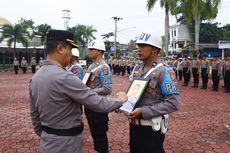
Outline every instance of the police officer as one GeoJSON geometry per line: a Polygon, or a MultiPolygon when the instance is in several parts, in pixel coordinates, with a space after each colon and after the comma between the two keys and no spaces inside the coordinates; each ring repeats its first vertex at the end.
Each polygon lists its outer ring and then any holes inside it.
{"type": "Polygon", "coordinates": [[[167,114],[171,113],[178,110],[179,103],[178,96],[178,87],[176,78],[175,73],[170,66],[164,65],[161,60],[158,56],[159,51],[160,52],[162,44],[160,35],[159,38],[158,36],[146,33],[142,33],[138,39],[136,43],[138,45],[139,51],[138,53],[139,59],[143,61],[143,63],[139,64],[134,68],[133,79],[149,79],[150,81],[142,96],[132,112],[128,114],[131,120],[130,127],[130,153],[164,153],[163,144],[166,130],[165,125],[160,123],[167,121],[167,114]],[[159,126],[154,126],[156,121],[159,126]]]}
{"type": "Polygon", "coordinates": [[[70,65],[69,70],[70,71],[74,74],[80,79],[82,80],[83,78],[83,69],[81,65],[77,62],[79,55],[79,50],[77,48],[73,48],[72,51],[72,57],[70,61],[70,65]]]}
{"type": "Polygon", "coordinates": [[[39,66],[42,67],[44,61],[42,56],[41,58],[40,56],[39,62],[39,66]]]}
{"type": "MultiPolygon", "coordinates": [[[[105,45],[103,41],[99,39],[97,39],[89,44],[88,47],[88,56],[92,59],[93,63],[88,68],[87,72],[91,72],[92,74],[87,84],[91,89],[100,95],[105,96],[109,95],[111,93],[112,87],[112,74],[110,68],[107,63],[106,63],[102,57],[105,50],[105,45]]],[[[87,118],[91,133],[94,143],[94,148],[97,152],[102,153],[108,153],[108,140],[107,136],[108,126],[108,113],[101,113],[93,111],[85,107],[85,113],[87,118]]]]}
{"type": "Polygon", "coordinates": [[[127,61],[127,71],[128,77],[131,73],[131,68],[132,64],[130,56],[127,61]]]}
{"type": "Polygon", "coordinates": [[[183,73],[184,82],[183,86],[188,86],[188,85],[190,78],[190,74],[191,62],[189,60],[187,55],[186,54],[182,63],[183,73]]]}
{"type": "Polygon", "coordinates": [[[218,91],[220,78],[221,68],[221,64],[218,58],[218,56],[215,56],[213,60],[211,66],[212,64],[212,74],[213,88],[212,90],[214,91],[218,91]]]}
{"type": "Polygon", "coordinates": [[[15,57],[13,62],[15,74],[18,74],[19,61],[18,61],[16,57],[15,57]]]}
{"type": "Polygon", "coordinates": [[[31,69],[32,73],[35,73],[36,72],[36,68],[37,62],[35,58],[36,57],[32,57],[31,62],[31,69]]]}
{"type": "Polygon", "coordinates": [[[21,67],[23,71],[23,74],[25,74],[27,70],[27,62],[25,58],[26,57],[22,57],[21,63],[21,67]]]}
{"type": "Polygon", "coordinates": [[[230,90],[230,55],[228,55],[225,61],[223,66],[224,70],[224,74],[225,84],[224,92],[228,92],[229,94],[230,90]]]}
{"type": "Polygon", "coordinates": [[[201,89],[207,89],[208,80],[208,76],[210,69],[210,64],[208,60],[207,60],[205,56],[201,57],[202,60],[201,61],[201,71],[202,85],[201,89]]]}
{"type": "Polygon", "coordinates": [[[182,58],[179,58],[178,69],[179,81],[182,81],[182,76],[183,72],[181,71],[183,71],[182,64],[182,58]]]}
{"type": "Polygon", "coordinates": [[[177,72],[179,64],[178,57],[176,57],[172,63],[172,67],[175,73],[176,77],[177,79],[178,77],[178,70],[177,72]]]}
{"type": "Polygon", "coordinates": [[[199,80],[199,75],[200,61],[197,57],[197,55],[195,55],[193,60],[192,63],[192,71],[194,82],[194,83],[193,87],[198,88],[199,80]]]}
{"type": "Polygon", "coordinates": [[[123,57],[121,60],[121,68],[122,76],[124,76],[126,71],[127,64],[126,63],[126,59],[123,57]]]}
{"type": "Polygon", "coordinates": [[[101,112],[109,112],[120,107],[122,102],[127,101],[127,96],[123,93],[118,93],[118,98],[101,97],[95,92],[83,84],[81,80],[72,73],[67,72],[65,68],[68,64],[72,56],[71,49],[78,46],[73,41],[73,34],[67,31],[57,30],[50,30],[47,35],[46,50],[47,48],[47,60],[43,62],[43,66],[33,76],[29,84],[30,108],[32,122],[35,131],[38,136],[40,136],[40,147],[39,152],[44,153],[82,153],[82,129],[83,131],[82,117],[80,111],[80,104],[86,105],[88,109],[101,112]]]}

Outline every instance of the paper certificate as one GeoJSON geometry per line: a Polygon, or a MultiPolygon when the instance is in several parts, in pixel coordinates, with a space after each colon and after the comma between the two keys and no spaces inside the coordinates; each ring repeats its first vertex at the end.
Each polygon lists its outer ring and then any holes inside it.
{"type": "Polygon", "coordinates": [[[85,84],[85,86],[88,81],[91,75],[91,72],[87,72],[87,74],[86,72],[82,80],[83,84],[85,84]]]}
{"type": "Polygon", "coordinates": [[[149,80],[144,79],[142,80],[133,80],[133,81],[130,86],[127,93],[128,99],[128,101],[124,103],[123,104],[119,109],[122,111],[127,112],[132,112],[134,108],[140,99],[149,81],[149,80]]]}

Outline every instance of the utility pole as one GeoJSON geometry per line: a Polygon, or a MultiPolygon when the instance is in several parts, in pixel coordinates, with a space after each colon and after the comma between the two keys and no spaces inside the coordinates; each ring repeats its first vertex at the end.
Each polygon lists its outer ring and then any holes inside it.
{"type": "Polygon", "coordinates": [[[117,21],[122,20],[122,18],[120,18],[116,16],[117,17],[111,17],[113,18],[115,22],[115,26],[114,39],[114,46],[115,56],[117,56],[116,45],[117,29],[117,21]]]}

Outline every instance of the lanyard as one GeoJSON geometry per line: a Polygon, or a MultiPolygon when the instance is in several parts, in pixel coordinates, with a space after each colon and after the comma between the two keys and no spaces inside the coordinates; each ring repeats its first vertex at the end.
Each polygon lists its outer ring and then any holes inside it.
{"type": "Polygon", "coordinates": [[[158,63],[156,66],[151,68],[144,77],[145,78],[146,78],[155,70],[159,67],[163,65],[162,63],[158,63]]]}
{"type": "Polygon", "coordinates": [[[100,65],[95,68],[91,71],[89,72],[93,72],[97,70],[103,66],[107,64],[103,64],[101,65],[100,65]]]}

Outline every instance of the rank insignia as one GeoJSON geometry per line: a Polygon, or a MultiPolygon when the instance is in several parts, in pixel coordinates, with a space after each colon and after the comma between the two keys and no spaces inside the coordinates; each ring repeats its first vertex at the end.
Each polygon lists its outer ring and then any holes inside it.
{"type": "Polygon", "coordinates": [[[108,75],[108,68],[103,68],[103,71],[104,75],[108,75]]]}

